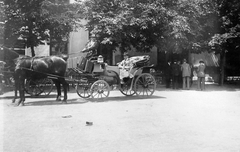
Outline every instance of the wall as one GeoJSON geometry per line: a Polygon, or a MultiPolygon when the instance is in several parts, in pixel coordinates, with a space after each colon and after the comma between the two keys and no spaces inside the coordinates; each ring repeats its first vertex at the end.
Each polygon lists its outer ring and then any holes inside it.
{"type": "MultiPolygon", "coordinates": [[[[50,54],[50,46],[46,43],[48,42],[44,42],[44,44],[42,44],[36,47],[34,47],[35,55],[36,56],[49,56],[50,54]]],[[[25,55],[29,56],[33,56],[32,55],[30,46],[29,48],[25,48],[25,55]]]]}
{"type": "MultiPolygon", "coordinates": [[[[86,56],[86,54],[85,53],[81,53],[81,51],[85,46],[87,43],[89,39],[89,32],[87,31],[83,28],[79,28],[78,30],[70,33],[69,41],[68,46],[68,52],[69,56],[68,63],[68,68],[73,68],[77,66],[77,60],[78,60],[80,56],[86,56]]],[[[83,25],[87,23],[87,21],[82,19],[81,24],[83,24],[83,25]]]]}

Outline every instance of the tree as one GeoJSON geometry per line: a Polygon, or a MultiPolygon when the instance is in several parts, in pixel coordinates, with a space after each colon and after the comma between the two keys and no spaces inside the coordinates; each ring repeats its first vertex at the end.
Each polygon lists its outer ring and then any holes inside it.
{"type": "Polygon", "coordinates": [[[101,0],[88,0],[84,1],[86,16],[89,21],[87,28],[93,34],[98,35],[101,43],[120,47],[124,51],[131,46],[135,47],[139,51],[149,51],[153,46],[157,46],[160,51],[180,53],[183,52],[189,52],[200,53],[204,51],[219,53],[221,54],[222,70],[222,77],[224,77],[224,58],[226,50],[239,50],[239,40],[240,24],[239,26],[240,2],[237,0],[230,1],[226,0],[175,0],[171,1],[165,0],[140,0],[136,1],[132,0],[111,0],[107,1],[101,0]]]}
{"type": "MultiPolygon", "coordinates": [[[[240,2],[236,0],[226,1],[228,0],[222,0],[216,1],[218,0],[213,0],[213,4],[214,2],[218,21],[218,30],[212,38],[212,39],[209,43],[213,50],[220,53],[221,69],[221,75],[220,84],[222,85],[224,82],[225,73],[226,61],[226,53],[230,54],[240,50],[239,40],[240,40],[240,11],[240,2]]],[[[235,67],[238,63],[239,59],[238,58],[235,62],[235,67]]]]}
{"type": "Polygon", "coordinates": [[[102,44],[109,44],[120,47],[124,51],[131,46],[135,47],[139,51],[149,51],[153,46],[157,46],[158,49],[167,52],[174,52],[178,53],[186,51],[199,52],[209,50],[208,41],[211,37],[212,34],[204,33],[205,30],[212,26],[210,22],[205,22],[205,21],[211,12],[210,8],[211,4],[206,0],[174,0],[170,1],[166,0],[140,0],[136,1],[132,0],[126,0],[122,1],[118,0],[112,0],[108,1],[100,0],[86,0],[84,4],[86,7],[86,16],[89,20],[88,29],[92,34],[99,35],[99,38],[102,44]]]}
{"type": "Polygon", "coordinates": [[[74,9],[76,4],[67,4],[60,1],[50,0],[27,0],[23,1],[19,0],[5,0],[6,12],[5,10],[7,20],[5,34],[6,40],[10,45],[14,39],[15,40],[20,37],[26,40],[25,42],[26,46],[31,48],[32,56],[35,56],[34,51],[34,46],[38,46],[42,40],[46,40],[50,38],[50,35],[59,41],[56,42],[62,43],[58,40],[68,37],[69,32],[73,31],[79,17],[80,16],[76,16],[76,10],[74,9]]]}
{"type": "Polygon", "coordinates": [[[167,23],[164,22],[168,21],[164,18],[167,12],[163,5],[160,1],[154,2],[153,0],[150,4],[148,1],[138,1],[138,2],[131,0],[112,0],[108,1],[100,0],[89,0],[85,1],[86,11],[86,16],[89,21],[87,28],[91,31],[92,34],[100,36],[100,40],[102,44],[110,44],[115,46],[119,46],[124,51],[131,46],[135,47],[139,51],[149,51],[156,43],[161,36],[166,27],[167,23]]]}
{"type": "Polygon", "coordinates": [[[0,1],[0,44],[3,44],[3,40],[4,30],[5,19],[4,6],[4,2],[1,0],[0,1]]]}

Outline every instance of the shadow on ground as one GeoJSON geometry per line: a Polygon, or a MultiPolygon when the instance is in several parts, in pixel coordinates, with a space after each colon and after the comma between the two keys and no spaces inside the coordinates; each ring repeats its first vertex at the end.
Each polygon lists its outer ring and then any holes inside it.
{"type": "Polygon", "coordinates": [[[56,101],[55,99],[43,101],[42,100],[40,101],[29,102],[25,102],[25,106],[42,106],[57,105],[66,105],[79,104],[83,104],[88,102],[89,101],[82,99],[81,101],[78,97],[77,99],[71,99],[67,100],[67,103],[63,103],[62,101],[56,101]]]}
{"type": "MultiPolygon", "coordinates": [[[[56,98],[56,94],[51,94],[46,96],[42,95],[36,96],[32,96],[26,95],[25,98],[56,98]]],[[[4,96],[0,97],[0,101],[2,99],[13,99],[14,97],[14,95],[7,95],[9,96],[4,96]]]]}
{"type": "MultiPolygon", "coordinates": [[[[32,101],[28,102],[28,101],[25,102],[25,106],[41,106],[58,105],[66,105],[78,104],[82,104],[90,102],[96,103],[109,102],[109,101],[114,102],[118,102],[131,101],[135,100],[136,101],[148,99],[163,99],[166,97],[153,96],[155,95],[148,97],[133,96],[129,97],[120,96],[116,97],[110,97],[103,99],[95,99],[91,98],[87,99],[79,98],[68,99],[67,102],[67,104],[66,103],[62,103],[62,101],[57,101],[54,99],[48,100],[32,101]]],[[[14,103],[13,105],[15,105],[14,103]]],[[[16,102],[17,104],[17,101],[16,102]]]]}
{"type": "Polygon", "coordinates": [[[135,96],[121,96],[113,97],[109,97],[102,99],[95,99],[91,98],[87,99],[88,101],[93,102],[103,102],[116,101],[121,102],[134,100],[138,101],[138,100],[153,99],[164,99],[165,97],[156,96],[154,95],[146,97],[139,96],[133,95],[135,96]]]}
{"type": "MultiPolygon", "coordinates": [[[[206,84],[205,87],[205,92],[223,91],[227,91],[231,92],[232,90],[232,92],[236,91],[240,91],[240,85],[234,84],[226,84],[222,86],[221,86],[217,84],[206,84]]],[[[156,88],[157,91],[186,91],[181,88],[177,89],[178,90],[174,90],[171,88],[164,88],[166,87],[162,85],[162,86],[156,88]]],[[[190,90],[199,91],[197,87],[197,84],[193,84],[190,88],[190,90]]]]}

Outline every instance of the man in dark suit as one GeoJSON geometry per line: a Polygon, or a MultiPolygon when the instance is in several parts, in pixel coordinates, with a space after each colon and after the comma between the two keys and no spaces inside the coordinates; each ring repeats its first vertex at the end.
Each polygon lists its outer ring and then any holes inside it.
{"type": "Polygon", "coordinates": [[[173,89],[178,89],[179,87],[179,76],[181,71],[180,66],[177,62],[175,59],[171,67],[172,77],[172,81],[173,89]]]}
{"type": "Polygon", "coordinates": [[[166,88],[170,88],[171,80],[171,63],[172,62],[168,61],[165,67],[165,74],[166,88]]]}

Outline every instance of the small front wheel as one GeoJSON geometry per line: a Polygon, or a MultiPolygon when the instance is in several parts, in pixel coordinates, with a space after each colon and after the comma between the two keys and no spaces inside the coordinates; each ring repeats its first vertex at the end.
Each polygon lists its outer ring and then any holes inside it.
{"type": "Polygon", "coordinates": [[[91,84],[88,83],[90,82],[85,81],[87,82],[78,82],[75,88],[78,95],[83,98],[89,98],[91,95],[91,91],[90,90],[91,84]]]}
{"type": "Polygon", "coordinates": [[[91,89],[91,92],[92,98],[96,98],[99,99],[108,97],[110,92],[110,87],[108,83],[106,81],[102,80],[99,80],[95,82],[92,84],[90,91],[91,89]]]}

